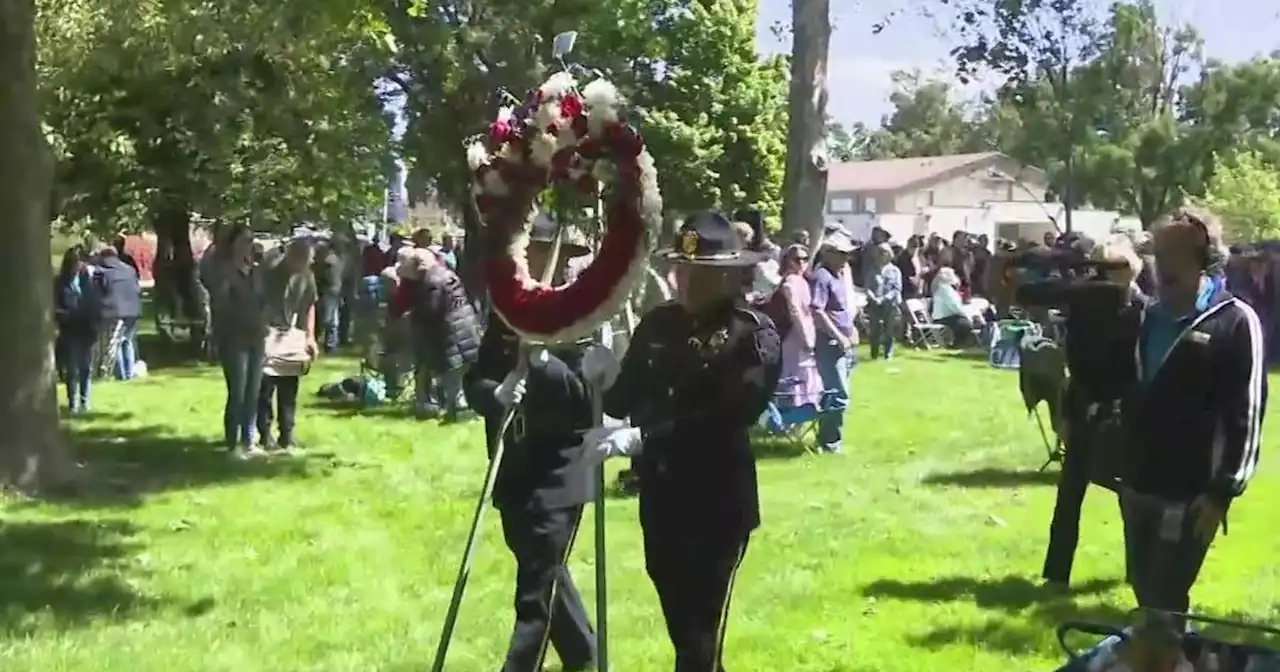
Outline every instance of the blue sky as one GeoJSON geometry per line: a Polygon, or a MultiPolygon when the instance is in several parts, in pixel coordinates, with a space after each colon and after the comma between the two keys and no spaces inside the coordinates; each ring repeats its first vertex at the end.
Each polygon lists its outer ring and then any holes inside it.
{"type": "MultiPolygon", "coordinates": [[[[872,35],[870,25],[893,10],[912,3],[907,0],[831,0],[834,29],[829,61],[829,114],[838,121],[847,124],[858,121],[877,126],[882,115],[889,111],[888,97],[892,90],[889,74],[896,70],[918,68],[926,72],[946,73],[946,59],[950,44],[941,29],[946,28],[925,18],[913,16],[901,16],[881,35],[872,35]]],[[[1206,56],[1225,60],[1242,60],[1280,48],[1280,4],[1272,0],[1154,0],[1165,21],[1194,24],[1204,37],[1206,56]]],[[[770,27],[778,23],[789,26],[791,15],[790,0],[761,0],[757,45],[763,53],[790,52],[790,34],[783,34],[781,42],[771,34],[770,27]]]]}

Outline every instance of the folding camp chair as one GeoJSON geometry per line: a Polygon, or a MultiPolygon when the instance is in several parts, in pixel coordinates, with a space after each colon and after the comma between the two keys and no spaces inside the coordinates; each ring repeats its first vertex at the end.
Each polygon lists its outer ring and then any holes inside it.
{"type": "Polygon", "coordinates": [[[1064,456],[1061,424],[1063,397],[1067,380],[1064,352],[1053,339],[1040,335],[1028,335],[1020,341],[1019,388],[1029,415],[1034,414],[1046,451],[1047,459],[1040,468],[1041,472],[1055,462],[1060,462],[1064,456]],[[1039,406],[1042,401],[1047,404],[1050,417],[1050,426],[1055,439],[1051,442],[1039,412],[1039,406]]]}
{"type": "Polygon", "coordinates": [[[827,412],[834,391],[824,392],[818,403],[795,404],[794,393],[789,390],[799,381],[795,377],[779,380],[779,391],[761,416],[759,425],[770,434],[786,439],[791,445],[807,452],[816,452],[818,422],[823,413],[827,412]]]}
{"type": "Polygon", "coordinates": [[[918,298],[906,299],[904,307],[905,337],[910,345],[928,350],[945,348],[950,347],[953,341],[953,335],[947,326],[933,323],[930,318],[924,301],[918,298]]]}

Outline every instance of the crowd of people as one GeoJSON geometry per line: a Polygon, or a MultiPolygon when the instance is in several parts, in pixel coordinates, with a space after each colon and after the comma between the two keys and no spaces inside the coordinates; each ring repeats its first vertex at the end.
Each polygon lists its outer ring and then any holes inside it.
{"type": "MultiPolygon", "coordinates": [[[[563,561],[591,490],[588,470],[602,459],[627,456],[640,498],[647,567],[660,599],[680,669],[719,669],[727,599],[759,514],[748,432],[770,403],[819,404],[818,449],[839,454],[855,346],[865,337],[872,359],[892,358],[910,301],[927,301],[931,318],[954,332],[959,345],[975,331],[969,303],[982,296],[997,315],[1009,306],[1060,311],[1066,320],[1063,348],[1069,374],[1056,423],[1067,445],[1042,576],[1053,585],[1069,585],[1083,497],[1092,482],[1116,491],[1125,532],[1125,574],[1140,606],[1183,614],[1209,546],[1255,470],[1266,395],[1265,364],[1275,351],[1277,280],[1269,247],[1223,249],[1212,217],[1182,210],[1144,239],[1117,234],[1098,244],[1073,234],[1013,245],[958,233],[950,240],[914,236],[900,247],[879,228],[865,244],[833,226],[812,246],[803,234],[782,248],[765,240],[758,217],[734,223],[714,212],[691,216],[678,232],[683,244],[660,254],[677,299],[645,312],[621,360],[594,341],[533,349],[519,366],[519,339],[469,293],[456,270],[461,246],[451,238],[436,242],[425,231],[380,247],[300,235],[269,251],[244,227],[225,228],[200,263],[200,283],[208,295],[210,338],[226,382],[224,444],[241,458],[295,448],[299,384],[320,352],[338,350],[362,330],[377,332],[380,352],[397,340],[410,356],[416,412],[453,422],[471,408],[485,420],[491,451],[501,436],[513,457],[500,468],[494,494],[508,544],[517,562],[516,622],[504,670],[539,670],[548,637],[570,670],[589,669],[596,654],[588,619],[563,561]],[[592,417],[592,394],[602,394],[605,419],[592,417]]],[[[57,351],[72,413],[89,409],[94,350],[110,331],[113,371],[123,381],[139,375],[135,335],[142,304],[136,265],[117,246],[68,250],[56,279],[57,351]]],[[[528,250],[530,271],[539,277],[553,256],[554,225],[535,227],[528,250]]],[[[551,282],[566,282],[591,258],[587,245],[567,239],[551,282]]]]}

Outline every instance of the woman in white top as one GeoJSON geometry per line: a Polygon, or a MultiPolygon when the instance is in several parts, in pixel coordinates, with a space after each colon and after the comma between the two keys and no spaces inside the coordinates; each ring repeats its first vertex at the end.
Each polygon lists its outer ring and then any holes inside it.
{"type": "Polygon", "coordinates": [[[951,267],[941,267],[935,277],[932,289],[931,318],[933,322],[946,326],[953,333],[953,343],[958,347],[965,347],[973,341],[973,324],[966,311],[963,299],[959,293],[960,279],[951,267]]]}

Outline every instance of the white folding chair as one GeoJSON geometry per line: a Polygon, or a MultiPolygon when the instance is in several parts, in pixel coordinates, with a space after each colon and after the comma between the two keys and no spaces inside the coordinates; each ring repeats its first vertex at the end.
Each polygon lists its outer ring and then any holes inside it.
{"type": "Polygon", "coordinates": [[[922,299],[913,298],[905,300],[905,309],[906,337],[909,344],[928,350],[949,347],[952,340],[952,334],[946,326],[933,323],[930,318],[927,305],[922,299]]]}

